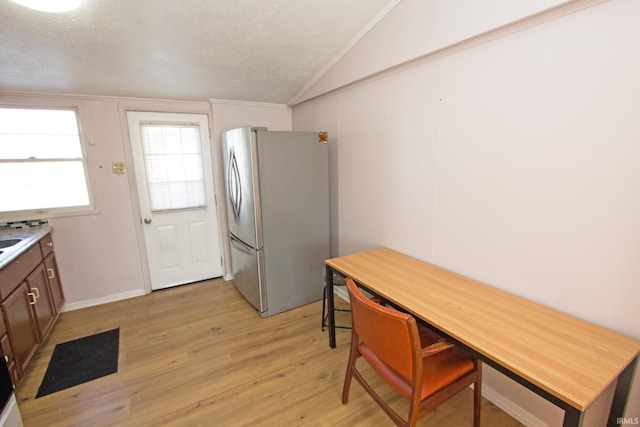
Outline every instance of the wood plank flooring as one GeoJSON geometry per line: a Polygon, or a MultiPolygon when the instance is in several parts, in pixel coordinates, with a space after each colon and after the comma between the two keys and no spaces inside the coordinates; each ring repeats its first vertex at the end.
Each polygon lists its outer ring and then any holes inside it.
{"type": "MultiPolygon", "coordinates": [[[[348,330],[337,330],[338,349],[329,349],[326,332],[320,330],[321,301],[264,319],[238,294],[232,283],[217,279],[155,292],[144,296],[94,307],[62,313],[52,332],[34,358],[23,382],[16,392],[25,427],[58,426],[364,426],[392,426],[391,421],[354,380],[349,403],[343,406],[340,400],[350,334],[348,330]],[[120,352],[118,373],[36,399],[35,395],[44,375],[55,344],[120,327],[120,352]]],[[[466,390],[421,420],[418,426],[472,426],[472,390],[466,390]]],[[[486,400],[482,403],[482,426],[514,427],[522,425],[486,400]]],[[[377,382],[398,410],[406,414],[407,402],[381,382],[377,382]]],[[[340,323],[349,323],[347,314],[337,314],[340,323]]]]}

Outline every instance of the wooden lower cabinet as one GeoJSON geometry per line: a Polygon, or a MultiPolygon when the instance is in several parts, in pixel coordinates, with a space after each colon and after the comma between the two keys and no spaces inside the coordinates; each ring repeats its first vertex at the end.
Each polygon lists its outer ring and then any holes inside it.
{"type": "Polygon", "coordinates": [[[26,281],[21,284],[2,302],[1,306],[5,321],[14,357],[16,361],[18,372],[18,376],[20,380],[27,366],[38,347],[40,340],[34,311],[32,308],[33,298],[29,295],[30,291],[26,281]]]}
{"type": "Polygon", "coordinates": [[[0,345],[6,357],[14,384],[17,388],[31,359],[52,328],[64,303],[64,295],[62,290],[50,234],[48,235],[11,263],[0,271],[0,288],[2,317],[0,325],[0,345]]]}

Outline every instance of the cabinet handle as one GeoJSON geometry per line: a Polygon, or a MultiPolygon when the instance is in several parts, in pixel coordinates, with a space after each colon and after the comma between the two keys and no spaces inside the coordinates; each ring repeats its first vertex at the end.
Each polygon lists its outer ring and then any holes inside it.
{"type": "Polygon", "coordinates": [[[31,289],[34,294],[36,299],[38,299],[40,298],[40,294],[39,289],[40,288],[35,287],[31,288],[31,289]]]}
{"type": "Polygon", "coordinates": [[[50,248],[54,247],[53,246],[53,243],[51,242],[49,242],[45,245],[50,248]]]}
{"type": "Polygon", "coordinates": [[[31,305],[35,305],[36,303],[36,301],[35,294],[30,292],[28,294],[30,302],[28,303],[31,305]]]}
{"type": "Polygon", "coordinates": [[[47,274],[49,279],[55,278],[55,273],[53,268],[47,268],[47,274]]]}

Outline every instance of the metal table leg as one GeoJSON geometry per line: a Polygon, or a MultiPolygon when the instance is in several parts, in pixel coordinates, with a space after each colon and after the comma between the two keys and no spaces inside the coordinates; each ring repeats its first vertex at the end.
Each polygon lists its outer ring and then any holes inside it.
{"type": "Polygon", "coordinates": [[[565,414],[563,423],[563,427],[577,427],[582,426],[583,421],[584,417],[584,413],[574,408],[565,408],[565,414]]]}
{"type": "Polygon", "coordinates": [[[328,322],[329,344],[331,348],[336,348],[335,321],[335,310],[334,293],[333,286],[334,288],[333,277],[333,270],[328,266],[326,266],[326,276],[328,316],[328,322]]]}
{"type": "Polygon", "coordinates": [[[638,362],[639,357],[637,355],[634,360],[630,362],[628,366],[622,371],[618,377],[617,383],[607,425],[610,426],[618,426],[622,423],[619,422],[618,418],[624,417],[624,413],[628,398],[631,385],[633,381],[634,375],[638,362]]]}

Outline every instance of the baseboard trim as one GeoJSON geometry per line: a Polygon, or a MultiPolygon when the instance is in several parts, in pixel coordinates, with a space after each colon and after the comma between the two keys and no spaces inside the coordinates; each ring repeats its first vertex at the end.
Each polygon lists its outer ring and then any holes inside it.
{"type": "Polygon", "coordinates": [[[494,389],[483,383],[482,386],[482,395],[493,404],[526,426],[531,427],[549,427],[549,425],[503,395],[499,393],[494,389]]]}
{"type": "Polygon", "coordinates": [[[107,296],[93,299],[70,303],[65,303],[62,308],[60,312],[65,312],[99,305],[107,303],[131,298],[140,296],[145,295],[145,291],[142,289],[139,290],[131,291],[107,296]]]}

